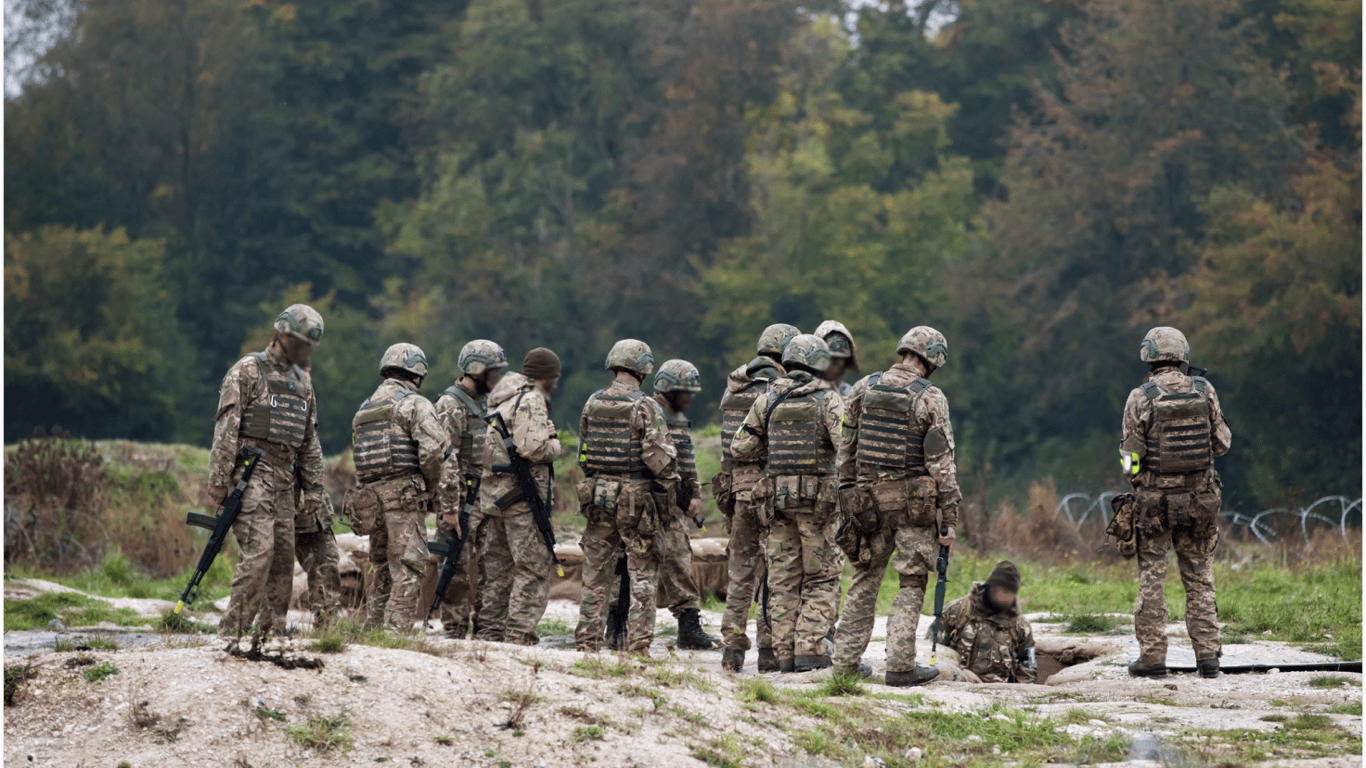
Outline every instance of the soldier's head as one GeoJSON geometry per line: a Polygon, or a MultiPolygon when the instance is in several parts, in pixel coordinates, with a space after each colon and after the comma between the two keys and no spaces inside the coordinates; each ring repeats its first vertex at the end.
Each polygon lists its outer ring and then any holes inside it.
{"type": "Polygon", "coordinates": [[[473,382],[477,391],[481,394],[491,392],[509,366],[503,347],[494,342],[482,339],[476,339],[463,346],[458,355],[458,366],[464,376],[473,382]]]}
{"type": "Polygon", "coordinates": [[[947,362],[947,343],[945,337],[937,330],[928,326],[917,326],[906,333],[898,343],[897,351],[904,359],[908,356],[914,356],[923,366],[927,377],[947,362]]]}
{"type": "Polygon", "coordinates": [[[675,412],[685,412],[696,392],[701,392],[700,374],[697,368],[689,362],[679,359],[671,359],[661,365],[654,379],[654,392],[664,397],[675,412]]]}
{"type": "Polygon", "coordinates": [[[561,363],[556,353],[547,348],[542,347],[529,350],[523,360],[522,372],[526,377],[536,383],[547,394],[553,392],[557,385],[561,372],[561,363]]]}
{"type": "Polygon", "coordinates": [[[825,341],[813,334],[800,334],[792,339],[784,350],[781,362],[787,372],[802,371],[821,377],[829,367],[831,360],[830,350],[825,341]]]}
{"type": "Polygon", "coordinates": [[[311,353],[322,337],[325,324],[320,314],[310,306],[303,304],[294,304],[284,310],[276,319],[271,342],[288,362],[307,368],[311,368],[311,353]]]}
{"type": "Polygon", "coordinates": [[[1165,326],[1152,328],[1145,336],[1140,348],[1140,359],[1149,365],[1150,370],[1167,366],[1189,364],[1190,351],[1188,342],[1182,332],[1174,328],[1165,326]]]}
{"type": "Polygon", "coordinates": [[[814,334],[827,342],[832,359],[824,377],[831,381],[840,381],[849,370],[857,370],[856,347],[852,335],[842,323],[832,320],[826,320],[817,327],[814,334]]]}
{"type": "Polygon", "coordinates": [[[624,339],[615,343],[607,355],[605,362],[605,368],[615,373],[628,373],[638,382],[642,382],[654,371],[653,356],[650,348],[645,342],[634,339],[624,339]]]}
{"type": "Polygon", "coordinates": [[[767,357],[776,362],[780,362],[784,350],[789,342],[801,333],[796,327],[785,323],[779,323],[768,326],[761,334],[756,345],[756,351],[759,356],[767,357]]]}
{"type": "Polygon", "coordinates": [[[428,363],[424,353],[418,346],[408,343],[396,343],[388,348],[382,356],[379,368],[381,376],[387,379],[397,379],[409,381],[420,387],[428,371],[428,363]]]}
{"type": "Polygon", "coordinates": [[[1020,573],[1016,565],[1009,561],[1000,561],[985,582],[985,601],[988,608],[995,612],[1007,610],[1015,605],[1022,582],[1020,573]]]}

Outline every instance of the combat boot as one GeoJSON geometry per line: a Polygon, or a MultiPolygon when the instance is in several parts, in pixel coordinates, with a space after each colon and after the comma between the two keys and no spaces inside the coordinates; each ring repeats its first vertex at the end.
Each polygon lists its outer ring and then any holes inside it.
{"type": "Polygon", "coordinates": [[[757,670],[762,673],[780,671],[778,662],[774,651],[770,648],[761,648],[758,653],[757,670]]]}
{"type": "Polygon", "coordinates": [[[818,655],[799,655],[794,658],[794,671],[799,672],[806,672],[815,670],[828,668],[832,666],[831,657],[827,654],[820,654],[818,655]]]}
{"type": "MultiPolygon", "coordinates": [[[[1161,664],[1153,666],[1143,666],[1140,661],[1133,661],[1128,666],[1128,672],[1130,676],[1137,677],[1162,678],[1167,676],[1167,670],[1165,665],[1161,664]]],[[[1217,673],[1217,660],[1215,660],[1216,664],[1216,675],[1217,673]]]]}
{"type": "Polygon", "coordinates": [[[1219,676],[1220,672],[1220,662],[1216,656],[1211,658],[1197,660],[1197,670],[1199,675],[1203,678],[1215,678],[1219,676]]]}
{"type": "Polygon", "coordinates": [[[727,649],[723,651],[721,665],[723,670],[734,672],[741,672],[744,665],[745,651],[737,649],[727,649]]]}
{"type": "Polygon", "coordinates": [[[705,633],[701,626],[700,619],[700,611],[696,609],[689,609],[682,612],[678,619],[678,642],[677,647],[681,650],[711,650],[718,647],[719,643],[715,638],[705,633]]]}
{"type": "Polygon", "coordinates": [[[795,672],[795,666],[794,659],[790,658],[785,659],[779,659],[777,671],[781,673],[791,673],[795,672]]]}
{"type": "Polygon", "coordinates": [[[917,665],[913,670],[904,672],[887,670],[885,677],[885,685],[892,687],[906,687],[922,685],[936,679],[939,675],[939,670],[934,667],[926,667],[917,665]]]}
{"type": "Polygon", "coordinates": [[[872,675],[872,669],[870,665],[861,663],[856,666],[838,667],[833,672],[834,676],[843,677],[857,677],[863,679],[869,679],[872,675]]]}

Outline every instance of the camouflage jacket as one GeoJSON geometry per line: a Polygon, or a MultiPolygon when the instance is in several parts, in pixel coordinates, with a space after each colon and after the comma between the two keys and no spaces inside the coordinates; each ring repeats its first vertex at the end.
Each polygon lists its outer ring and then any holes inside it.
{"type": "Polygon", "coordinates": [[[820,421],[819,432],[837,449],[839,444],[840,426],[844,418],[844,402],[828,381],[814,377],[805,371],[794,371],[772,382],[767,391],[758,396],[741,426],[736,432],[732,444],[732,451],[737,459],[751,460],[766,453],[769,407],[775,398],[783,396],[791,397],[816,392],[820,403],[820,421]]]}
{"type": "MultiPolygon", "coordinates": [[[[680,462],[677,466],[680,486],[690,498],[702,498],[701,484],[695,465],[691,470],[686,470],[680,462]]],[[[660,406],[662,414],[667,408],[674,418],[686,419],[686,414],[671,411],[663,400],[663,396],[658,394],[653,398],[660,406]]],[[[674,450],[677,451],[677,445],[674,450]]]]}
{"type": "MultiPolygon", "coordinates": [[[[1121,445],[1143,446],[1152,423],[1153,406],[1140,387],[1131,391],[1125,405],[1122,420],[1121,445]]],[[[1214,456],[1222,456],[1230,449],[1232,437],[1231,430],[1222,411],[1214,385],[1210,383],[1207,390],[1209,396],[1212,452],[1214,456]]],[[[1180,368],[1174,365],[1160,368],[1147,378],[1168,391],[1183,393],[1191,391],[1193,384],[1190,376],[1181,372],[1180,368]]],[[[1135,488],[1157,488],[1182,486],[1186,482],[1183,476],[1164,477],[1144,468],[1138,474],[1128,477],[1135,488]]],[[[1203,476],[1200,486],[1208,485],[1216,476],[1212,466],[1203,476]]]]}
{"type": "MultiPolygon", "coordinates": [[[[653,397],[642,397],[631,406],[630,427],[633,439],[638,440],[641,451],[641,460],[657,480],[667,485],[675,483],[680,479],[677,468],[677,453],[668,432],[668,427],[662,408],[653,397]]],[[[638,384],[615,379],[601,394],[612,396],[625,396],[640,389],[638,384]]],[[[587,402],[580,418],[580,436],[588,435],[587,402]]]]}
{"type": "MultiPolygon", "coordinates": [[[[439,511],[443,514],[456,514],[465,502],[465,494],[471,477],[483,475],[483,451],[476,449],[467,466],[461,464],[460,443],[468,431],[478,430],[482,436],[487,427],[454,396],[442,393],[435,403],[436,416],[454,449],[443,470],[443,476],[436,495],[439,511]]],[[[487,398],[469,390],[458,382],[454,384],[478,403],[487,407],[487,398]]]]}
{"type": "MultiPolygon", "coordinates": [[[[534,382],[519,373],[508,373],[489,396],[490,415],[500,413],[518,452],[531,465],[532,475],[544,499],[550,486],[552,462],[562,451],[556,428],[549,415],[550,405],[548,398],[534,382]]],[[[505,464],[509,459],[501,437],[491,425],[486,432],[483,462],[483,477],[480,494],[480,507],[485,515],[501,517],[530,512],[526,502],[514,504],[500,511],[493,502],[517,488],[514,475],[493,472],[492,466],[505,464]]]]}
{"type": "MultiPolygon", "coordinates": [[[[779,364],[764,356],[758,356],[748,363],[737,368],[728,375],[726,394],[739,393],[758,381],[764,381],[769,385],[786,374],[779,364]]],[[[728,423],[723,408],[722,413],[723,435],[722,433],[723,455],[722,470],[729,472],[733,471],[735,460],[728,454],[738,422],[730,424],[727,430],[728,423]]],[[[766,457],[766,452],[761,450],[756,454],[752,454],[744,463],[754,464],[763,461],[766,457]]]]}
{"type": "MultiPolygon", "coordinates": [[[[947,400],[942,390],[932,384],[921,393],[914,406],[914,417],[922,435],[937,427],[942,431],[948,446],[947,450],[935,455],[925,454],[926,468],[936,484],[939,507],[945,511],[944,523],[953,527],[957,524],[955,508],[962,497],[956,476],[955,445],[947,400]]],[[[867,389],[869,377],[865,377],[854,385],[848,399],[849,407],[845,414],[837,468],[841,485],[857,482],[864,484],[907,477],[905,469],[859,465],[857,461],[858,436],[863,396],[867,389]]],[[[926,374],[917,360],[894,364],[881,375],[881,384],[903,387],[926,374]]]]}
{"type": "Polygon", "coordinates": [[[368,400],[377,401],[393,397],[399,389],[406,389],[418,395],[401,398],[395,406],[393,420],[398,426],[409,434],[418,445],[418,462],[427,490],[434,494],[440,484],[444,467],[454,453],[445,431],[439,423],[434,406],[426,397],[421,395],[417,386],[410,382],[397,379],[385,379],[368,400]]]}
{"type": "MultiPolygon", "coordinates": [[[[215,496],[214,503],[218,503],[230,488],[235,474],[238,453],[244,441],[260,442],[240,435],[244,413],[252,406],[269,400],[270,394],[256,358],[247,355],[231,367],[222,380],[209,461],[209,489],[215,496]]],[[[295,456],[293,470],[268,456],[258,467],[253,479],[254,483],[272,482],[280,489],[297,483],[301,494],[301,507],[320,507],[324,491],[321,483],[322,469],[322,454],[317,435],[316,400],[309,376],[296,366],[284,362],[270,346],[265,352],[267,365],[302,385],[307,391],[305,399],[309,412],[307,419],[303,444],[295,456]]]]}
{"type": "Polygon", "coordinates": [[[974,673],[984,682],[1011,682],[1034,683],[1037,670],[1024,667],[1028,649],[1034,646],[1031,624],[1019,611],[1018,602],[1007,610],[992,614],[984,603],[985,584],[976,581],[967,596],[954,600],[944,608],[942,642],[957,653],[961,667],[974,673]]]}

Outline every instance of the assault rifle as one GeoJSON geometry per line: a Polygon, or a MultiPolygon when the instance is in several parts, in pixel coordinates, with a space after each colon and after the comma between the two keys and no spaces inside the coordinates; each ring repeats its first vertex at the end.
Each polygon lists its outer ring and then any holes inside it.
{"type": "Polygon", "coordinates": [[[627,622],[631,602],[629,573],[628,566],[628,556],[623,544],[615,568],[615,574],[619,579],[619,587],[616,605],[608,614],[607,629],[609,648],[613,650],[626,650],[627,632],[627,622]]]}
{"type": "Polygon", "coordinates": [[[493,502],[501,510],[521,501],[527,502],[531,510],[533,519],[560,577],[564,576],[563,565],[555,553],[555,540],[551,520],[551,505],[553,501],[553,485],[554,481],[553,464],[550,469],[550,481],[546,495],[542,497],[531,470],[531,465],[518,451],[501,413],[495,411],[485,418],[498,434],[508,455],[508,463],[489,467],[493,472],[513,475],[517,486],[511,491],[493,502]]]}
{"type": "Polygon", "coordinates": [[[427,543],[428,551],[444,558],[435,589],[434,600],[424,620],[424,626],[440,607],[450,583],[457,571],[463,549],[470,536],[470,519],[473,507],[477,500],[482,478],[474,477],[467,485],[468,495],[458,515],[460,534],[449,533],[442,539],[427,543]]]}
{"type": "MultiPolygon", "coordinates": [[[[937,643],[942,624],[942,619],[950,551],[949,546],[941,544],[936,564],[937,576],[934,601],[934,620],[931,626],[932,636],[932,648],[930,660],[931,667],[937,664],[937,643]]],[[[948,536],[948,527],[941,523],[939,530],[940,536],[948,536]]]]}
{"type": "MultiPolygon", "coordinates": [[[[676,486],[676,502],[681,512],[686,513],[691,502],[695,496],[684,488],[685,483],[679,482],[676,486]]],[[[697,516],[691,519],[700,530],[705,531],[705,513],[700,511],[697,516]]]]}
{"type": "Polygon", "coordinates": [[[244,459],[244,469],[235,487],[222,501],[217,516],[209,516],[191,512],[187,514],[187,524],[207,529],[212,532],[194,573],[173,610],[173,614],[180,614],[183,608],[198,598],[198,587],[224,545],[227,535],[242,509],[242,499],[256,467],[258,459],[265,454],[259,448],[244,445],[238,455],[244,459]]]}

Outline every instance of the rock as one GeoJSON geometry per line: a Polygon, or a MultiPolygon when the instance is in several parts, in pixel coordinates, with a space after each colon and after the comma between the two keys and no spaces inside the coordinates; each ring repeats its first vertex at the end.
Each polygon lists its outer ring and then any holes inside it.
{"type": "Polygon", "coordinates": [[[1100,728],[1104,728],[1108,727],[1108,723],[1102,720],[1096,719],[1091,719],[1087,722],[1091,725],[1100,728]]]}
{"type": "Polygon", "coordinates": [[[915,762],[920,760],[923,754],[921,749],[917,747],[910,747],[905,754],[906,761],[915,762]]]}
{"type": "Polygon", "coordinates": [[[978,742],[983,741],[983,737],[977,734],[970,734],[967,738],[968,741],[974,742],[978,742]]]}
{"type": "Polygon", "coordinates": [[[66,630],[66,626],[58,619],[54,619],[47,624],[49,629],[56,632],[63,632],[66,630]]]}
{"type": "Polygon", "coordinates": [[[862,764],[866,768],[885,768],[887,764],[882,760],[876,757],[870,755],[866,755],[862,764]]]}

